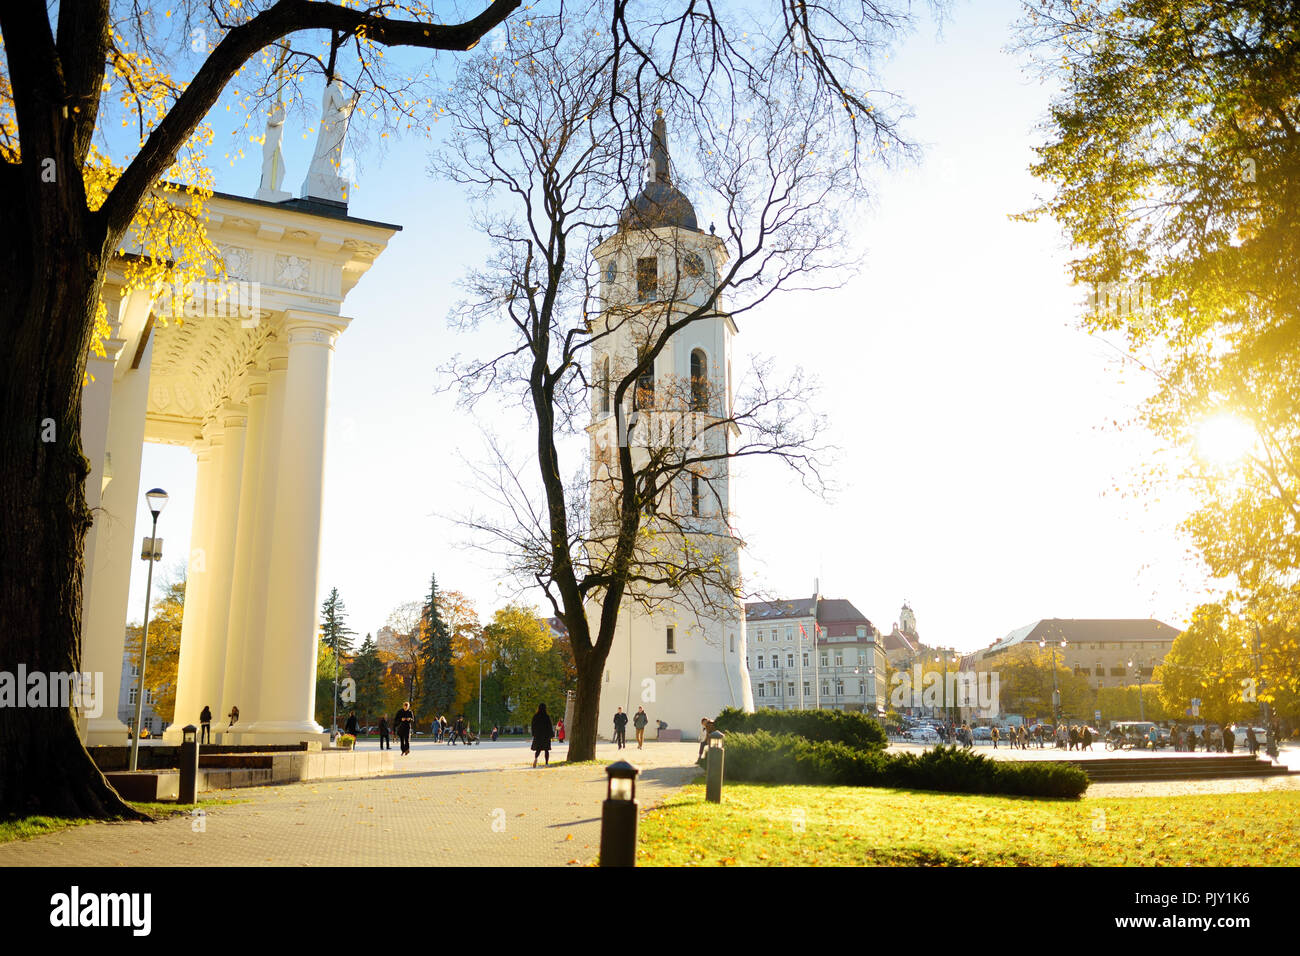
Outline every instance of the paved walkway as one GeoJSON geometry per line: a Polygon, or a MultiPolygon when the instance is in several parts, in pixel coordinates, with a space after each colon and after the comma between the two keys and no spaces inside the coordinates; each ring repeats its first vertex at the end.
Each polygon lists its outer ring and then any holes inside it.
{"type": "MultiPolygon", "coordinates": [[[[459,866],[561,865],[590,863],[598,855],[601,803],[605,797],[607,774],[596,764],[531,769],[531,755],[522,742],[504,742],[467,749],[442,747],[428,742],[414,746],[411,757],[397,757],[397,769],[384,777],[243,789],[207,795],[249,802],[209,808],[204,818],[179,817],[155,823],[95,823],[23,841],[0,844],[0,866],[256,866],[260,865],[459,866]]],[[[637,784],[638,800],[643,809],[662,801],[697,775],[695,744],[648,744],[642,752],[600,744],[596,758],[605,762],[624,757],[642,769],[637,784]]]]}

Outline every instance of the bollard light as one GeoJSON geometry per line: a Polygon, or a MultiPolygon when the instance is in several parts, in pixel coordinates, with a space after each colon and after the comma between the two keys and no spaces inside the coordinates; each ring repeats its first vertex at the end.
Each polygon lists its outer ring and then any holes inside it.
{"type": "Polygon", "coordinates": [[[186,725],[182,731],[182,743],[196,743],[197,741],[196,735],[197,731],[196,727],[193,725],[186,725]]]}
{"type": "Polygon", "coordinates": [[[197,789],[200,749],[197,737],[197,728],[193,725],[187,725],[182,730],[182,741],[178,757],[178,804],[192,804],[197,802],[197,789]]]}
{"type": "Polygon", "coordinates": [[[635,796],[635,778],[639,772],[636,767],[625,761],[619,761],[606,767],[608,778],[607,797],[603,804],[600,843],[600,867],[626,867],[635,866],[638,820],[635,796]]]}
{"type": "Polygon", "coordinates": [[[724,734],[716,730],[709,734],[707,741],[706,768],[706,801],[720,804],[723,779],[723,770],[725,753],[724,746],[724,734]]]}
{"type": "Polygon", "coordinates": [[[635,778],[639,772],[637,768],[625,761],[619,761],[607,767],[608,780],[607,799],[618,801],[635,801],[635,778]]]}

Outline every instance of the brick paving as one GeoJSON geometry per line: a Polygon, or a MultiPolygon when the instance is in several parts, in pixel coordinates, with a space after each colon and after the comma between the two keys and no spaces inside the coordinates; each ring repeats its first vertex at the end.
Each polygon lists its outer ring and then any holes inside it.
{"type": "MultiPolygon", "coordinates": [[[[345,781],[325,781],[238,790],[206,795],[249,802],[208,808],[197,833],[194,818],[180,817],[153,823],[100,823],[64,830],[28,840],[0,844],[0,866],[289,866],[344,865],[367,866],[491,866],[588,864],[598,855],[601,803],[605,796],[607,776],[602,766],[592,764],[531,769],[524,745],[498,744],[495,758],[486,747],[461,752],[454,760],[505,764],[504,769],[437,769],[444,757],[418,746],[407,762],[383,777],[345,781]]],[[[697,745],[647,745],[646,751],[619,751],[602,743],[596,757],[604,762],[624,756],[643,769],[637,783],[638,800],[643,810],[665,799],[700,773],[692,764],[697,745]]]]}

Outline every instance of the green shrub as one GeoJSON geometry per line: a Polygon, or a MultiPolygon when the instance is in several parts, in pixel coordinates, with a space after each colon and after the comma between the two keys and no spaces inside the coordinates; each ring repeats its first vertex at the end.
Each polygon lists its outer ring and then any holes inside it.
{"type": "Polygon", "coordinates": [[[844,744],[857,749],[883,751],[889,742],[880,724],[869,716],[859,713],[824,710],[805,710],[783,711],[764,709],[749,714],[734,708],[728,708],[719,715],[715,723],[718,730],[728,734],[744,734],[762,730],[774,735],[791,734],[808,740],[844,744]]]}
{"type": "Polygon", "coordinates": [[[981,754],[950,747],[933,748],[922,753],[887,754],[876,750],[857,749],[840,743],[810,740],[790,734],[772,734],[762,730],[751,733],[732,733],[726,740],[725,775],[728,780],[743,782],[893,787],[944,792],[1050,797],[1079,797],[1088,787],[1088,778],[1081,769],[1062,763],[996,761],[981,754]]]}

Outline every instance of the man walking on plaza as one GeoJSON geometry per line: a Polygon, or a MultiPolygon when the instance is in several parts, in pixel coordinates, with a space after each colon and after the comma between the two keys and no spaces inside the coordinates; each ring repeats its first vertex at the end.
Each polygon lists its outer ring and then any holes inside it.
{"type": "Polygon", "coordinates": [[[614,723],[614,739],[619,749],[624,749],[626,744],[625,734],[628,717],[620,706],[616,714],[613,719],[614,723]]]}
{"type": "Polygon", "coordinates": [[[381,717],[378,727],[380,739],[380,750],[391,749],[389,727],[386,717],[381,717]]]}
{"type": "Polygon", "coordinates": [[[410,749],[410,736],[414,720],[414,716],[408,700],[395,716],[394,722],[401,746],[401,755],[409,755],[410,749]]]}
{"type": "Polygon", "coordinates": [[[643,749],[645,730],[648,723],[648,716],[644,711],[643,707],[638,707],[638,712],[634,715],[633,722],[638,750],[643,749]]]}

